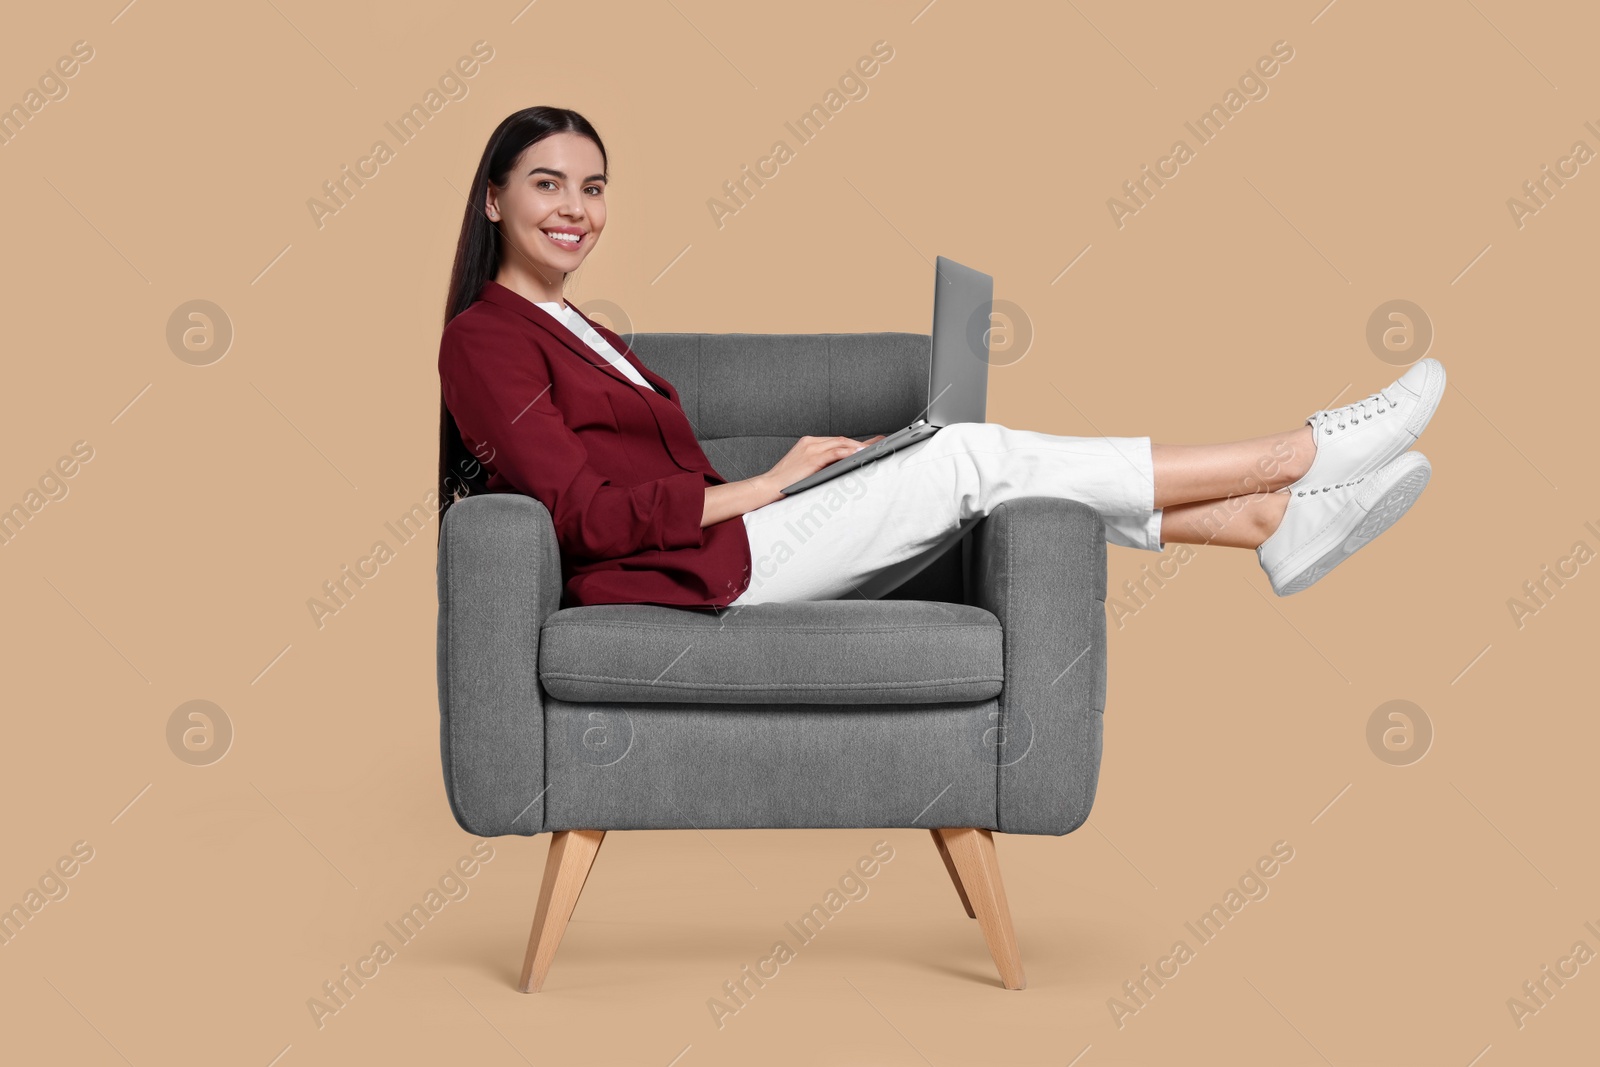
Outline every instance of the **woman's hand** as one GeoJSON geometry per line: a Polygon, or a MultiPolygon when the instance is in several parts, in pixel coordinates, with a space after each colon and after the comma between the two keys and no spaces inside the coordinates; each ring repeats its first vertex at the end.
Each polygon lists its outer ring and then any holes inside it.
{"type": "Polygon", "coordinates": [[[802,436],[786,455],[764,476],[772,490],[775,500],[781,497],[780,490],[857,451],[861,448],[883,439],[887,435],[879,434],[862,442],[846,437],[830,437],[802,436]]]}

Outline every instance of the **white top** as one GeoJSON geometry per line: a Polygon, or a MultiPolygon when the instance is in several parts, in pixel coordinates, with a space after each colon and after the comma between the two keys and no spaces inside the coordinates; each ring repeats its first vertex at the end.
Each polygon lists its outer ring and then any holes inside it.
{"type": "Polygon", "coordinates": [[[614,349],[580,314],[562,302],[535,302],[566,325],[570,331],[604,359],[638,385],[652,391],[657,391],[640,373],[635,366],[614,349]]]}

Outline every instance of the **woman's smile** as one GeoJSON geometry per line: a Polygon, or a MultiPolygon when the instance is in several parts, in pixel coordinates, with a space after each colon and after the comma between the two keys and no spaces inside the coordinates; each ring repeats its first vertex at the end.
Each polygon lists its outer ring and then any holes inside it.
{"type": "Polygon", "coordinates": [[[581,247],[588,236],[586,232],[574,227],[561,226],[544,229],[544,234],[549,242],[566,251],[574,251],[581,247]]]}

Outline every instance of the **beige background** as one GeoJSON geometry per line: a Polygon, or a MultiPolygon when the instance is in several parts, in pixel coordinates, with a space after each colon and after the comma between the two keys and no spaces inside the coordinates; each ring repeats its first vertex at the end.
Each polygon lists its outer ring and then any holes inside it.
{"type": "MultiPolygon", "coordinates": [[[[1,903],[19,902],[77,841],[94,855],[0,952],[5,1059],[93,1064],[595,1063],[1020,1064],[1563,1064],[1595,1061],[1600,965],[1590,962],[1519,1029],[1506,1002],[1580,941],[1600,952],[1600,866],[1594,847],[1596,564],[1588,563],[1519,629],[1507,602],[1582,543],[1600,550],[1593,435],[1593,260],[1600,181],[1591,162],[1519,229],[1506,202],[1600,124],[1594,12],[1582,4],[1244,2],[1228,5],[817,3],[770,10],[708,0],[615,4],[178,4],[114,1],[12,12],[0,42],[0,102],[18,101],[81,39],[94,55],[0,152],[8,361],[0,503],[18,503],[78,440],[94,455],[0,553],[6,654],[1,903]],[[1312,591],[1277,600],[1250,553],[1205,548],[1112,634],[1103,780],[1090,823],[1072,836],[997,838],[1030,986],[1007,993],[923,830],[611,834],[541,995],[513,992],[548,838],[504,838],[455,900],[319,1030],[306,1005],[476,843],[451,820],[438,767],[433,530],[401,543],[383,525],[423,502],[436,472],[437,338],[462,199],[489,131],[528,104],[574,106],[596,123],[612,155],[608,230],[568,296],[619,305],[638,331],[926,331],[935,253],[986,269],[1035,334],[1023,358],[994,371],[990,419],[1029,429],[1195,442],[1267,433],[1386,385],[1418,351],[1378,358],[1365,341],[1369,316],[1395,298],[1425,310],[1452,386],[1422,443],[1435,475],[1417,510],[1312,591]],[[880,838],[896,850],[870,888],[720,1031],[706,1004],[880,838]],[[1175,941],[1278,840],[1295,849],[1269,889],[1119,1029],[1106,1002],[1175,941]],[[1140,172],[1280,39],[1295,53],[1224,131],[1119,230],[1106,206],[1140,172]],[[319,230],[306,205],[480,39],[495,52],[456,99],[319,230]],[[1367,720],[1387,700],[1414,701],[1435,731],[1425,759],[1395,767],[1368,748],[1367,720]],[[196,767],[168,748],[167,721],[188,700],[214,701],[235,731],[225,759],[196,767]],[[220,306],[235,333],[224,358],[196,367],[168,347],[168,318],[201,298],[220,306]],[[895,54],[811,144],[785,130],[881,39],[895,54]],[[720,230],[707,203],[781,137],[796,157],[720,230]],[[396,554],[319,630],[306,603],[382,538],[396,554]]],[[[1112,547],[1112,592],[1159,557],[1112,547]]]]}

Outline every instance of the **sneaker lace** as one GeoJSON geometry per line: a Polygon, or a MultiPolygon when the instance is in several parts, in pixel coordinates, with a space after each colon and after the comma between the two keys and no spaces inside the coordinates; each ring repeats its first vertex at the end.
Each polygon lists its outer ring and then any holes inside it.
{"type": "Polygon", "coordinates": [[[1380,390],[1364,398],[1342,407],[1318,411],[1309,418],[1313,427],[1331,435],[1335,428],[1341,430],[1369,419],[1375,414],[1380,414],[1394,408],[1394,399],[1384,390],[1380,390]]]}
{"type": "Polygon", "coordinates": [[[1337,489],[1344,489],[1352,487],[1364,481],[1365,475],[1349,480],[1349,481],[1296,490],[1296,495],[1302,497],[1316,495],[1320,492],[1325,494],[1337,489]]]}

